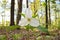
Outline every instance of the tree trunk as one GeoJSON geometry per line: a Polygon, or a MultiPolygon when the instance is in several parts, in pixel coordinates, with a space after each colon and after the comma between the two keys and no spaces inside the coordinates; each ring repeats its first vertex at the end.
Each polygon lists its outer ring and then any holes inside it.
{"type": "Polygon", "coordinates": [[[27,7],[28,9],[28,0],[26,0],[27,7]]]}
{"type": "Polygon", "coordinates": [[[36,12],[35,5],[35,0],[34,1],[34,15],[36,14],[35,10],[36,12]]]}
{"type": "Polygon", "coordinates": [[[15,0],[11,0],[11,13],[10,17],[11,15],[10,20],[10,26],[14,25],[14,10],[15,0]]]}
{"type": "Polygon", "coordinates": [[[18,0],[18,10],[17,19],[16,24],[18,25],[20,19],[21,19],[22,7],[22,0],[18,0]]]}
{"type": "Polygon", "coordinates": [[[50,0],[48,1],[49,9],[49,24],[51,27],[51,18],[50,7],[50,0]]]}
{"type": "MultiPolygon", "coordinates": [[[[58,24],[57,21],[57,14],[56,10],[57,10],[55,5],[55,10],[54,8],[55,14],[55,24],[57,25],[58,24]]],[[[55,4],[56,5],[56,1],[55,4]]]]}
{"type": "Polygon", "coordinates": [[[47,0],[45,0],[46,4],[45,10],[46,12],[46,16],[45,14],[46,18],[46,28],[48,28],[48,14],[47,10],[48,12],[47,7],[47,0]]]}

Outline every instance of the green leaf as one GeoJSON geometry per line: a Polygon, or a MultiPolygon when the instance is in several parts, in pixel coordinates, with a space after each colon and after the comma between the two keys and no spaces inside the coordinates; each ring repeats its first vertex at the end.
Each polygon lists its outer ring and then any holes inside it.
{"type": "Polygon", "coordinates": [[[24,27],[26,27],[26,30],[30,30],[29,29],[33,30],[35,28],[30,25],[28,25],[24,27]]]}
{"type": "Polygon", "coordinates": [[[46,5],[46,3],[44,2],[42,2],[42,6],[45,7],[46,5]]]}
{"type": "Polygon", "coordinates": [[[42,32],[48,33],[48,29],[42,26],[41,26],[36,27],[42,32]]]}
{"type": "Polygon", "coordinates": [[[37,14],[36,14],[31,17],[35,18],[39,15],[37,14]]]}
{"type": "Polygon", "coordinates": [[[22,16],[25,17],[25,14],[21,13],[22,16]]]}

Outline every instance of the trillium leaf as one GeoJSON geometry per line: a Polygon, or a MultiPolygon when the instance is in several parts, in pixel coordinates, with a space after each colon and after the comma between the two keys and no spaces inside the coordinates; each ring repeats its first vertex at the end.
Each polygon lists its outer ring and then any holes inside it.
{"type": "Polygon", "coordinates": [[[41,26],[36,27],[42,32],[48,33],[48,29],[42,26],[41,26]]]}
{"type": "Polygon", "coordinates": [[[32,26],[28,24],[29,25],[25,26],[27,31],[28,30],[30,29],[33,30],[35,28],[33,27],[32,26]]]}

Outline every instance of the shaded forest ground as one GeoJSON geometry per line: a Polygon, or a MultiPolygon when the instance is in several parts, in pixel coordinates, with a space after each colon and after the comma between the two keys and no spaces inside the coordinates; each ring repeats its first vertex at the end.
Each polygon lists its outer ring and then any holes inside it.
{"type": "Polygon", "coordinates": [[[52,31],[52,34],[48,35],[45,35],[44,33],[37,30],[36,29],[32,31],[33,30],[29,30],[29,31],[23,28],[21,28],[18,26],[13,26],[9,27],[0,27],[0,40],[60,40],[60,34],[59,36],[58,32],[55,31],[54,35],[52,31]]]}

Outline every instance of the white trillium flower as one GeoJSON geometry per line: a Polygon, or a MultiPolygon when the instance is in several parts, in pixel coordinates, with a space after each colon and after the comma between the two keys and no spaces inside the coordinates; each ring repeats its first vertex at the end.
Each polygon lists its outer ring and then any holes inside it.
{"type": "Polygon", "coordinates": [[[24,26],[28,25],[28,23],[27,19],[23,18],[19,21],[19,24],[17,25],[24,26]]]}
{"type": "Polygon", "coordinates": [[[32,18],[32,12],[28,7],[25,12],[25,17],[28,18],[32,18]]]}
{"type": "Polygon", "coordinates": [[[20,20],[18,25],[23,26],[25,26],[29,24],[30,25],[34,27],[35,27],[39,26],[39,22],[36,18],[32,18],[32,12],[28,7],[26,10],[25,18],[21,18],[21,20],[20,20]]]}
{"type": "Polygon", "coordinates": [[[35,27],[39,26],[39,21],[37,19],[33,18],[32,20],[31,18],[30,25],[35,27]]]}

